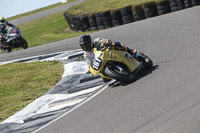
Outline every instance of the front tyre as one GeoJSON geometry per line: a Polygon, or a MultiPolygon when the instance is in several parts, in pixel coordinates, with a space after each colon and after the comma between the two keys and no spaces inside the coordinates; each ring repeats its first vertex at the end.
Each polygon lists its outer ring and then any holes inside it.
{"type": "Polygon", "coordinates": [[[142,62],[143,68],[146,69],[151,69],[153,65],[153,62],[148,56],[144,55],[141,57],[140,56],[138,60],[141,62],[142,62]]]}
{"type": "Polygon", "coordinates": [[[114,64],[109,64],[106,66],[104,72],[106,76],[107,74],[107,76],[117,80],[120,81],[130,83],[128,82],[133,82],[135,79],[135,75],[128,71],[128,69],[125,65],[118,63],[117,64],[113,63],[114,64]]]}

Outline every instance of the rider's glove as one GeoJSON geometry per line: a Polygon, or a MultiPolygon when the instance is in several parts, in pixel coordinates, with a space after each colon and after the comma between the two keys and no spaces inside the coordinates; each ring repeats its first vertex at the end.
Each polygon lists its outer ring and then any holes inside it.
{"type": "Polygon", "coordinates": [[[116,49],[119,50],[123,50],[123,46],[121,42],[117,41],[114,43],[116,49]]]}

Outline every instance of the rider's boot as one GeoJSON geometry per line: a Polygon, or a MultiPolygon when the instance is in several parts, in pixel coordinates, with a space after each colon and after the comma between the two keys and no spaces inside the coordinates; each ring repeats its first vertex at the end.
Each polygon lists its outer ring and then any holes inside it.
{"type": "Polygon", "coordinates": [[[135,58],[136,58],[137,52],[137,50],[135,49],[131,49],[127,47],[127,52],[135,58]]]}

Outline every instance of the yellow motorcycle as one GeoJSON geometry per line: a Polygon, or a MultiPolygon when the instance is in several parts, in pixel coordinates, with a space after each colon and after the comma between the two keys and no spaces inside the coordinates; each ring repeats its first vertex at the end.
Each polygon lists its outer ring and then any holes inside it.
{"type": "Polygon", "coordinates": [[[94,48],[92,52],[90,52],[87,56],[87,62],[89,66],[89,70],[92,74],[94,76],[100,74],[103,79],[116,79],[117,81],[128,82],[132,82],[134,81],[136,76],[141,69],[148,69],[152,68],[153,64],[152,60],[147,56],[142,53],[139,52],[140,55],[139,55],[137,59],[136,59],[127,52],[125,51],[114,50],[106,49],[99,51],[95,48],[94,48]]]}

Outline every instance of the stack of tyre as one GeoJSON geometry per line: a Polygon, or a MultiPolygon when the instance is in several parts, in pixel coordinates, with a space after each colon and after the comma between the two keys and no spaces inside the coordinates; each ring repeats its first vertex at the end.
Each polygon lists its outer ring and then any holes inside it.
{"type": "Polygon", "coordinates": [[[111,18],[110,11],[102,11],[104,12],[100,12],[100,15],[102,19],[103,24],[105,29],[113,27],[112,19],[111,18]]]}
{"type": "Polygon", "coordinates": [[[168,13],[170,13],[171,12],[169,4],[169,1],[167,0],[163,1],[157,1],[156,4],[157,9],[158,13],[158,15],[162,15],[168,13]]]}
{"type": "Polygon", "coordinates": [[[64,13],[65,20],[66,20],[70,28],[71,30],[72,28],[72,23],[70,17],[70,15],[66,13],[64,13]]]}
{"type": "Polygon", "coordinates": [[[66,13],[64,13],[65,18],[68,23],[68,24],[70,28],[71,29],[75,31],[84,31],[89,30],[88,25],[86,27],[85,25],[84,21],[85,22],[84,18],[85,20],[85,17],[72,16],[66,13]]]}
{"type": "Polygon", "coordinates": [[[195,6],[200,5],[200,0],[191,0],[192,5],[195,6]]]}
{"type": "Polygon", "coordinates": [[[199,5],[199,0],[169,0],[170,5],[171,9],[172,12],[180,10],[187,8],[189,8],[196,5],[199,5]]]}
{"type": "Polygon", "coordinates": [[[122,17],[120,9],[116,10],[114,10],[110,11],[110,13],[112,21],[114,27],[117,26],[122,25],[123,24],[122,19],[122,17]]]}
{"type": "Polygon", "coordinates": [[[71,29],[75,31],[76,31],[77,28],[75,26],[75,22],[73,16],[72,16],[68,14],[64,14],[66,21],[67,21],[70,28],[71,29]]]}
{"type": "Polygon", "coordinates": [[[179,10],[178,3],[177,5],[177,0],[169,0],[171,12],[174,12],[179,10]]]}
{"type": "Polygon", "coordinates": [[[150,18],[158,15],[157,6],[156,8],[156,3],[154,2],[147,2],[149,3],[144,3],[143,6],[144,11],[145,15],[145,18],[150,18]]]}
{"type": "Polygon", "coordinates": [[[192,7],[192,3],[191,0],[184,0],[185,8],[188,8],[192,7]]]}
{"type": "Polygon", "coordinates": [[[134,20],[132,12],[132,8],[131,7],[133,6],[126,6],[128,7],[120,8],[122,19],[123,24],[127,24],[133,22],[134,20]]]}
{"type": "Polygon", "coordinates": [[[132,12],[134,20],[135,21],[137,21],[145,19],[145,15],[144,11],[142,7],[142,5],[134,5],[136,6],[132,6],[132,12]]]}
{"type": "Polygon", "coordinates": [[[95,13],[95,16],[98,29],[104,29],[104,26],[102,18],[100,14],[100,12],[96,12],[98,13],[95,13]]]}
{"type": "Polygon", "coordinates": [[[92,32],[94,30],[98,30],[97,21],[96,20],[95,13],[92,13],[88,15],[89,22],[92,32]]]}
{"type": "Polygon", "coordinates": [[[185,8],[184,0],[177,0],[177,5],[179,10],[181,10],[185,8]]]}
{"type": "Polygon", "coordinates": [[[71,16],[73,17],[74,25],[73,23],[75,31],[85,31],[85,29],[81,22],[80,17],[76,16],[71,16]]]}
{"type": "Polygon", "coordinates": [[[89,30],[90,31],[91,30],[89,21],[88,16],[89,15],[83,15],[81,16],[80,17],[80,21],[83,26],[84,30],[89,30]]]}

